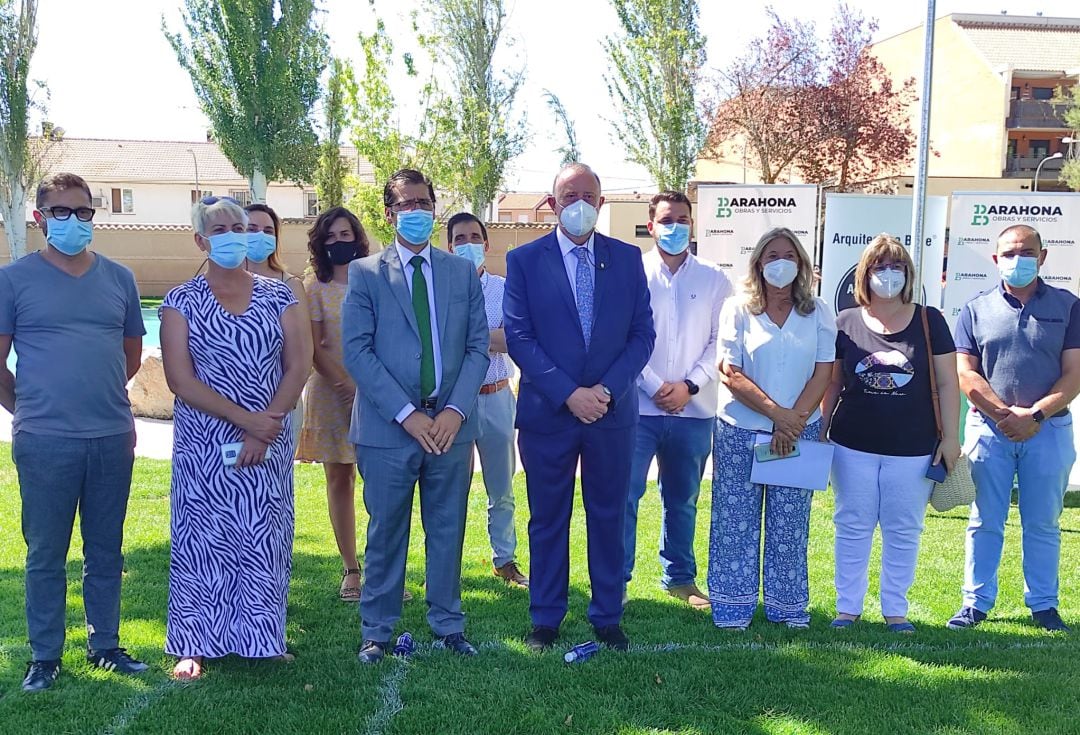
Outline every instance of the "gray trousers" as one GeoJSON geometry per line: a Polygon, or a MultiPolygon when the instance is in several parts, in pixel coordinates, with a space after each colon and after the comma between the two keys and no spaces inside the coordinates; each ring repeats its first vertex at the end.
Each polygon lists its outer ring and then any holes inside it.
{"type": "Polygon", "coordinates": [[[365,577],[360,604],[363,639],[388,642],[401,615],[414,490],[419,482],[422,525],[425,533],[427,619],[434,634],[443,636],[464,631],[465,618],[461,608],[461,564],[468,496],[471,480],[472,442],[459,442],[443,455],[426,454],[416,442],[400,448],[357,447],[358,467],[364,481],[363,496],[369,518],[364,559],[365,577]]]}
{"type": "Polygon", "coordinates": [[[134,432],[101,438],[81,439],[38,435],[20,431],[13,438],[12,453],[18,474],[22,504],[22,529],[27,548],[25,580],[26,590],[26,616],[33,660],[60,660],[65,641],[67,588],[66,563],[77,510],[83,543],[83,595],[89,650],[97,651],[117,648],[119,637],[123,529],[131,483],[135,440],[134,432]]]}
{"type": "Polygon", "coordinates": [[[512,482],[516,467],[515,438],[515,398],[508,387],[494,393],[479,395],[474,416],[478,423],[480,434],[475,442],[488,499],[488,530],[492,551],[493,566],[500,567],[515,560],[516,544],[516,532],[514,523],[515,505],[512,482]]]}

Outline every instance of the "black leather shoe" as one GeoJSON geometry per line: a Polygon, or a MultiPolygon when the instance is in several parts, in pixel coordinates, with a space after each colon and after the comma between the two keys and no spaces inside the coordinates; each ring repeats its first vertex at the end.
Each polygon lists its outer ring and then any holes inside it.
{"type": "Polygon", "coordinates": [[[364,640],[357,656],[359,661],[366,664],[375,664],[380,662],[386,655],[386,651],[390,645],[388,641],[364,640]]]}
{"type": "Polygon", "coordinates": [[[629,648],[629,640],[618,624],[593,628],[599,641],[612,650],[626,652],[629,648]]]}
{"type": "Polygon", "coordinates": [[[535,652],[542,652],[552,646],[559,636],[559,629],[542,626],[535,626],[525,639],[525,643],[528,648],[535,652]]]}
{"type": "Polygon", "coordinates": [[[29,663],[26,674],[22,683],[22,690],[26,692],[36,692],[45,690],[51,687],[60,673],[61,667],[61,660],[51,660],[49,661],[33,661],[29,663]]]}
{"type": "Polygon", "coordinates": [[[444,648],[462,656],[474,656],[478,655],[478,651],[473,645],[468,642],[463,633],[454,633],[437,639],[435,645],[440,648],[444,648]]]}
{"type": "Polygon", "coordinates": [[[148,665],[131,657],[122,647],[100,651],[89,651],[87,657],[88,663],[94,667],[129,675],[141,674],[149,669],[148,665]]]}

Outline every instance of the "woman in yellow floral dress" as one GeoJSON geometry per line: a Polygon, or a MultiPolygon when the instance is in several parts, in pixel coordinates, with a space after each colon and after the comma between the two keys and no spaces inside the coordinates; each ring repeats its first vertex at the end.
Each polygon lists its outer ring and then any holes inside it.
{"type": "Polygon", "coordinates": [[[344,571],[339,591],[341,599],[351,601],[359,600],[361,585],[361,572],[356,550],[355,484],[356,472],[355,448],[348,440],[355,385],[343,366],[341,324],[341,307],[347,291],[349,262],[369,254],[369,241],[357,217],[344,207],[335,207],[323,212],[309,231],[309,248],[312,271],[303,284],[307,295],[314,342],[314,369],[307,384],[303,426],[296,454],[298,460],[322,463],[326,477],[329,513],[344,571]]]}

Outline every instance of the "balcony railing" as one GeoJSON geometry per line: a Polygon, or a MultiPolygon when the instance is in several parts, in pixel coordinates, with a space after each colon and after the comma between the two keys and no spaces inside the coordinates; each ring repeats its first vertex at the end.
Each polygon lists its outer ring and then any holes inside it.
{"type": "MultiPolygon", "coordinates": [[[[1026,157],[1012,157],[1007,159],[1004,176],[1010,178],[1032,178],[1040,162],[1045,160],[1041,157],[1026,157]]],[[[1048,159],[1042,167],[1040,177],[1056,178],[1061,170],[1064,158],[1048,159]]]]}
{"type": "Polygon", "coordinates": [[[1061,104],[1040,100],[1011,100],[1010,105],[1010,113],[1007,119],[1007,129],[1027,128],[1058,129],[1066,129],[1067,125],[1064,121],[1064,115],[1069,106],[1066,102],[1061,104]]]}

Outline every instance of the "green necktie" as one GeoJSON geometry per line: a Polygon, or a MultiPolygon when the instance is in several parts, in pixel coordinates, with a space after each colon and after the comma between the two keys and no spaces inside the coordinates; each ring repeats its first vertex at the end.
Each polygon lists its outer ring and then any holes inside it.
{"type": "Polygon", "coordinates": [[[422,347],[420,365],[421,381],[421,398],[427,398],[435,389],[435,365],[433,347],[430,310],[428,296],[428,287],[422,268],[425,261],[423,257],[417,255],[410,260],[410,264],[413,268],[412,281],[412,302],[421,340],[422,347]]]}

